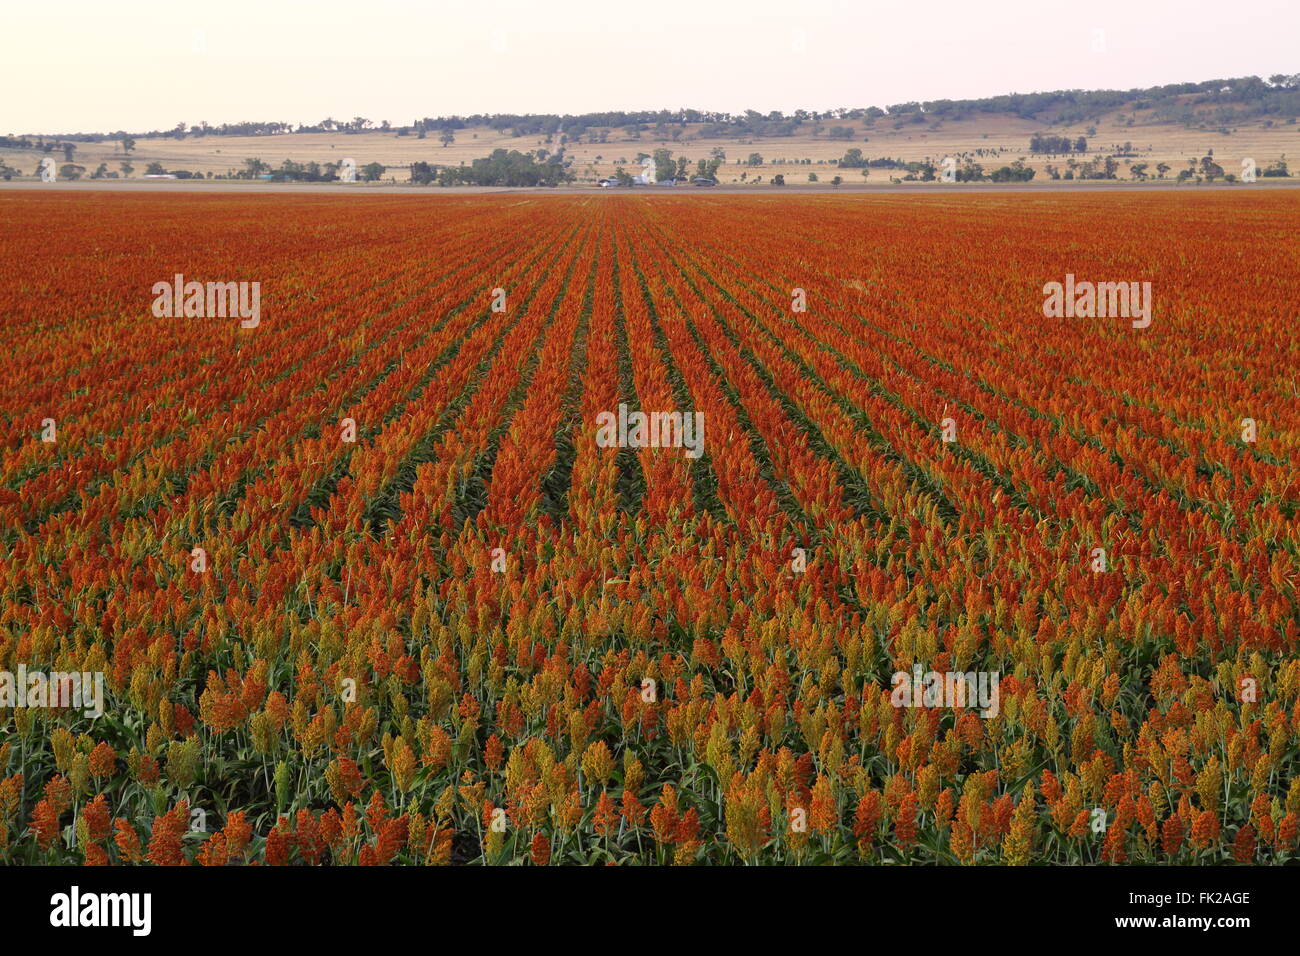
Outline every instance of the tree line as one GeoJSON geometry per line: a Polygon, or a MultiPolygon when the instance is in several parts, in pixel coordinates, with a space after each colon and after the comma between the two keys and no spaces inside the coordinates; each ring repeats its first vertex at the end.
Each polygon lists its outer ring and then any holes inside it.
{"type": "Polygon", "coordinates": [[[1086,138],[1082,136],[1075,138],[1064,136],[1035,133],[1030,138],[1029,149],[1030,153],[1045,154],[1087,153],[1088,145],[1086,138]]]}
{"type": "Polygon", "coordinates": [[[439,165],[421,161],[412,163],[410,169],[410,182],[422,185],[436,183],[441,186],[455,186],[459,185],[523,187],[530,186],[557,186],[575,179],[565,162],[562,153],[549,154],[544,150],[537,151],[543,156],[498,148],[487,157],[475,159],[468,165],[439,165]]]}

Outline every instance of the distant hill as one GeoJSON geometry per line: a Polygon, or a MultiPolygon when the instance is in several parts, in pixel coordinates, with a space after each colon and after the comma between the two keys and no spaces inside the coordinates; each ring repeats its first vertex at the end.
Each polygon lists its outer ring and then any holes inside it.
{"type": "Polygon", "coordinates": [[[403,127],[359,117],[344,121],[326,119],[311,125],[258,121],[133,132],[0,135],[0,172],[30,176],[43,154],[100,177],[141,176],[149,167],[207,178],[246,178],[271,173],[292,178],[329,177],[345,155],[383,180],[408,181],[413,163],[423,170],[472,163],[498,149],[514,150],[563,167],[577,181],[594,181],[666,149],[693,174],[700,162],[719,160],[722,182],[769,182],[777,174],[789,182],[902,178],[924,178],[946,156],[984,176],[999,170],[1033,170],[1035,178],[1173,178],[1208,158],[1226,174],[1236,173],[1247,158],[1263,170],[1300,155],[1300,74],[1214,80],[1129,90],[1070,90],[817,111],[724,113],[690,109],[569,114],[488,114],[418,118],[403,127]]]}
{"type": "MultiPolygon", "coordinates": [[[[788,115],[779,111],[731,113],[688,109],[649,111],[608,111],[580,114],[484,114],[423,117],[404,127],[359,117],[348,120],[326,119],[311,125],[272,121],[249,121],[211,126],[204,123],[165,130],[46,134],[42,138],[78,142],[98,142],[130,136],[136,139],[196,136],[251,136],[296,133],[356,133],[379,131],[409,135],[480,127],[515,136],[560,135],[575,141],[605,131],[635,127],[643,132],[689,126],[702,138],[747,137],[777,138],[798,136],[807,126],[835,121],[890,119],[897,126],[966,118],[973,113],[1013,116],[1051,126],[1096,121],[1124,107],[1155,123],[1230,125],[1260,118],[1295,121],[1300,115],[1300,75],[1275,74],[1266,80],[1256,76],[1171,84],[1143,89],[1117,90],[1063,90],[957,100],[948,99],[821,111],[798,110],[788,115]]],[[[0,147],[12,147],[13,136],[0,138],[0,147]]]]}

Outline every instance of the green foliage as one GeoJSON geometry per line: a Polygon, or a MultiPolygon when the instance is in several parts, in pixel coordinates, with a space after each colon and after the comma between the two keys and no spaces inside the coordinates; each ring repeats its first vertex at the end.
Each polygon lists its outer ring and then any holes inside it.
{"type": "Polygon", "coordinates": [[[1001,167],[990,174],[989,179],[994,182],[1026,182],[1032,180],[1036,171],[1025,166],[1023,160],[1018,160],[1009,166],[1001,167]]]}
{"type": "Polygon", "coordinates": [[[511,186],[556,186],[574,179],[573,174],[568,171],[559,153],[551,156],[544,162],[539,162],[531,155],[498,147],[489,157],[476,159],[469,166],[443,167],[438,172],[439,185],[511,186]]]}

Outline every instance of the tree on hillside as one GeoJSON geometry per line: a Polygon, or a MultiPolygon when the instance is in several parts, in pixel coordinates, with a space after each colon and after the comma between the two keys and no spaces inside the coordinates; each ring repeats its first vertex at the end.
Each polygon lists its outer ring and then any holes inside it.
{"type": "Polygon", "coordinates": [[[701,159],[697,161],[696,174],[699,178],[716,179],[718,170],[722,162],[717,159],[707,160],[701,159]]]}
{"type": "Polygon", "coordinates": [[[1067,154],[1073,151],[1086,152],[1087,142],[1083,137],[1073,140],[1066,136],[1057,136],[1040,133],[1035,133],[1030,137],[1029,150],[1032,153],[1067,154]]]}
{"type": "Polygon", "coordinates": [[[130,136],[125,136],[120,140],[124,154],[129,156],[130,152],[136,147],[136,140],[130,136]]]}
{"type": "Polygon", "coordinates": [[[119,163],[119,167],[121,172],[122,178],[128,178],[134,170],[134,166],[128,162],[124,161],[119,163]]]}
{"type": "Polygon", "coordinates": [[[843,157],[840,160],[838,164],[841,168],[862,168],[866,166],[866,161],[860,148],[853,147],[847,150],[843,157]]]}
{"type": "Polygon", "coordinates": [[[72,143],[64,143],[60,145],[64,152],[65,162],[72,164],[77,147],[72,143]]]}
{"type": "Polygon", "coordinates": [[[362,167],[360,171],[364,180],[370,182],[376,181],[383,176],[386,171],[386,167],[378,162],[371,162],[362,167]]]}
{"type": "Polygon", "coordinates": [[[653,154],[653,160],[655,171],[655,177],[659,181],[675,178],[677,165],[672,159],[672,151],[666,148],[657,148],[653,154]]]}

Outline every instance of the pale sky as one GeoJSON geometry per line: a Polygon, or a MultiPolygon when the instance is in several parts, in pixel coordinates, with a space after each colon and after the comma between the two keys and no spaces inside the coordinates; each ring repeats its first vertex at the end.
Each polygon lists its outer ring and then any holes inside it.
{"type": "Polygon", "coordinates": [[[417,117],[485,112],[579,112],[609,109],[816,110],[1068,88],[1127,88],[1234,76],[1300,72],[1300,0],[1180,0],[1030,0],[1014,18],[997,12],[1005,4],[917,0],[726,0],[683,4],[590,0],[549,3],[524,0],[444,4],[436,0],[172,0],[61,0],[57,4],[10,1],[0,16],[0,134],[165,129],[175,125],[260,120],[314,123],[328,116],[408,124],[417,117]]]}

